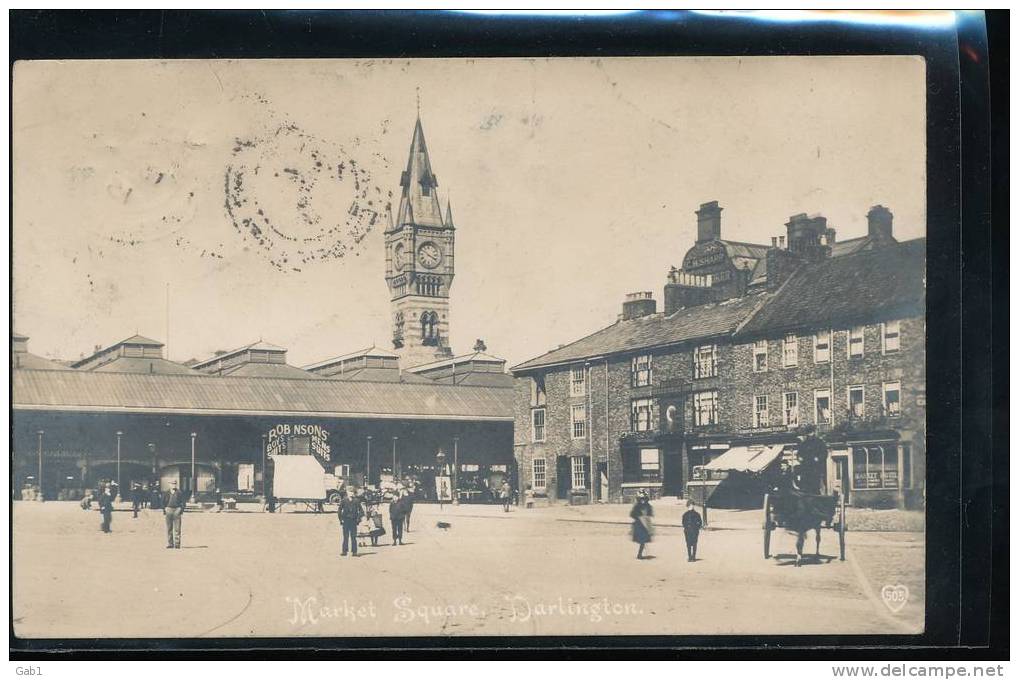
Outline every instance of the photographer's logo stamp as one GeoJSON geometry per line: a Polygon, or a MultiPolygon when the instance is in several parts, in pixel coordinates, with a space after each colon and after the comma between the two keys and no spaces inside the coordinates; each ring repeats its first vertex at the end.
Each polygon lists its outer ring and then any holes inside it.
{"type": "Polygon", "coordinates": [[[885,585],[881,591],[881,596],[884,603],[893,613],[897,613],[908,603],[909,591],[905,585],[897,584],[899,585],[885,585]]]}

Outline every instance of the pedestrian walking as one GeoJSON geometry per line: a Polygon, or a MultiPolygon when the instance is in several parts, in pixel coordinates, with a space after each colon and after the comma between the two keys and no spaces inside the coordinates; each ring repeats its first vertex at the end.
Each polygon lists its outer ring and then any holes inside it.
{"type": "Polygon", "coordinates": [[[167,536],[167,549],[181,549],[182,514],[184,510],[185,500],[183,493],[178,488],[177,481],[170,481],[170,490],[165,493],[162,504],[166,524],[167,536]]]}
{"type": "Polygon", "coordinates": [[[644,555],[646,544],[652,541],[653,527],[652,523],[653,511],[647,491],[641,491],[630,513],[632,520],[632,539],[639,544],[637,559],[644,559],[649,556],[644,555]]]}
{"type": "MultiPolygon", "coordinates": [[[[408,485],[405,490],[403,498],[404,526],[405,531],[410,532],[411,516],[414,507],[416,491],[416,485],[408,485]]],[[[402,541],[402,531],[401,533],[401,543],[402,541]]]]}
{"type": "Polygon", "coordinates": [[[136,520],[139,511],[142,506],[142,491],[140,483],[132,483],[131,494],[133,516],[136,520]]]}
{"type": "Polygon", "coordinates": [[[112,522],[113,498],[110,487],[104,487],[99,499],[99,507],[102,517],[101,528],[104,533],[112,533],[112,522]]]}
{"type": "Polygon", "coordinates": [[[357,498],[342,491],[342,497],[338,509],[338,517],[341,527],[342,539],[341,556],[345,556],[350,552],[357,557],[357,531],[359,523],[364,514],[361,504],[357,498]]]}
{"type": "Polygon", "coordinates": [[[508,481],[509,480],[504,480],[500,489],[500,497],[503,507],[504,512],[509,512],[509,510],[512,498],[512,490],[508,481]]]}
{"type": "Polygon", "coordinates": [[[393,534],[393,545],[402,545],[403,530],[406,522],[406,512],[407,504],[405,500],[408,496],[403,495],[390,502],[389,509],[390,521],[393,534]]]}
{"type": "Polygon", "coordinates": [[[691,562],[696,560],[696,552],[699,533],[703,524],[700,513],[695,508],[694,500],[688,500],[687,504],[688,509],[682,517],[682,525],[684,530],[688,559],[691,562]]]}

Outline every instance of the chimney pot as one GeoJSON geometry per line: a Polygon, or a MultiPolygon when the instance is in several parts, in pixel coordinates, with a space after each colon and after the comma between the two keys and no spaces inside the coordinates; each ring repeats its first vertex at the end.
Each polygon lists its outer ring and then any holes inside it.
{"type": "Polygon", "coordinates": [[[784,236],[780,236],[778,237],[779,247],[781,249],[785,249],[786,241],[786,237],[784,236]]]}
{"type": "Polygon", "coordinates": [[[867,215],[868,221],[868,236],[872,238],[890,240],[893,238],[893,214],[889,209],[882,205],[876,205],[871,207],[867,215]]]}
{"type": "Polygon", "coordinates": [[[771,239],[772,244],[772,248],[777,248],[778,246],[778,237],[773,236],[771,239]]]}

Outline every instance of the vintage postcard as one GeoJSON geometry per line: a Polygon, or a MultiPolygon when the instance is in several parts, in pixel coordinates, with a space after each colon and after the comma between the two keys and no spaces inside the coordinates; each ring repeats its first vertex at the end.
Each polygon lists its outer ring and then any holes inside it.
{"type": "Polygon", "coordinates": [[[857,634],[921,633],[925,626],[926,70],[922,57],[851,57],[22,61],[13,70],[12,629],[19,638],[294,637],[857,634]]]}

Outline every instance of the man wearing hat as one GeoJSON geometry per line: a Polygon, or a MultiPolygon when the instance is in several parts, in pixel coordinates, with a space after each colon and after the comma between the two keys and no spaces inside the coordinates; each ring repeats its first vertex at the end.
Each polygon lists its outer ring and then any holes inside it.
{"type": "Polygon", "coordinates": [[[164,494],[163,503],[163,512],[166,520],[167,536],[167,549],[181,549],[181,526],[185,500],[182,493],[178,488],[178,484],[175,480],[170,482],[170,490],[164,494]]]}

